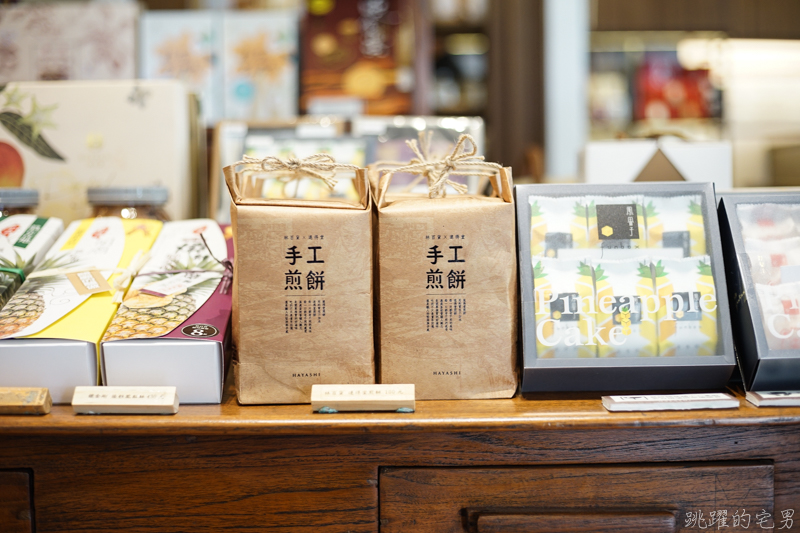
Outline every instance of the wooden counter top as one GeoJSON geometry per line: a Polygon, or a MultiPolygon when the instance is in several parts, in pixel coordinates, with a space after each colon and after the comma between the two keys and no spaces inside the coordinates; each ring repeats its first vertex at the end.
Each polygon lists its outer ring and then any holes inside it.
{"type": "Polygon", "coordinates": [[[222,405],[181,405],[179,414],[168,416],[138,415],[134,416],[74,415],[71,406],[54,406],[50,414],[42,416],[0,416],[0,434],[33,435],[188,435],[298,435],[374,433],[505,431],[651,427],[782,425],[800,423],[800,408],[757,408],[746,402],[742,390],[732,391],[741,401],[738,409],[716,410],[610,413],[601,404],[601,393],[568,393],[527,395],[501,400],[418,401],[416,413],[362,413],[314,414],[309,405],[242,406],[237,403],[233,387],[228,384],[222,405]]]}

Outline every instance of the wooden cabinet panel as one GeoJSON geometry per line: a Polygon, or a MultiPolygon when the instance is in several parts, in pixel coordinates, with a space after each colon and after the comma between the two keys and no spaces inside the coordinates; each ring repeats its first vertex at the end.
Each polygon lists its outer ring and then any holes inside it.
{"type": "Polygon", "coordinates": [[[634,513],[577,513],[495,514],[479,515],[475,521],[478,533],[526,533],[544,531],[551,533],[673,533],[676,529],[676,519],[675,514],[668,512],[634,513]]]}
{"type": "MultiPolygon", "coordinates": [[[[575,524],[583,520],[596,525],[585,531],[602,531],[600,512],[618,516],[617,525],[633,524],[637,520],[655,524],[653,528],[640,526],[639,531],[671,531],[663,513],[671,514],[681,527],[687,511],[705,510],[706,514],[719,509],[756,508],[773,512],[773,468],[771,464],[743,463],[695,463],[662,465],[486,468],[383,468],[379,479],[381,532],[456,533],[481,531],[480,526],[507,529],[485,529],[489,531],[540,531],[535,528],[523,528],[524,520],[536,524],[547,518],[543,513],[567,514],[575,524]]],[[[544,531],[558,531],[551,522],[544,531]]],[[[625,531],[608,525],[605,531],[625,531]]],[[[563,531],[582,531],[573,527],[563,531]]]]}
{"type": "Polygon", "coordinates": [[[13,471],[0,471],[0,530],[4,533],[32,533],[32,507],[30,497],[30,476],[29,472],[13,471]]]}

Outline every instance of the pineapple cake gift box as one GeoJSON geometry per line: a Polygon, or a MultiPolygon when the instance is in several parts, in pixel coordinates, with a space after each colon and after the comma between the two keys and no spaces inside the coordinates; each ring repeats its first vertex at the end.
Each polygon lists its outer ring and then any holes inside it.
{"type": "Polygon", "coordinates": [[[102,340],[102,371],[104,384],[114,386],[176,386],[182,403],[221,403],[227,361],[225,348],[231,311],[230,270],[228,261],[233,258],[233,243],[230,227],[221,228],[215,221],[208,219],[195,219],[165,223],[149,254],[149,259],[139,271],[102,340]]]}
{"type": "MultiPolygon", "coordinates": [[[[232,331],[238,357],[234,364],[238,401],[243,404],[272,403],[309,403],[312,384],[371,384],[375,382],[373,330],[372,201],[365,169],[337,163],[329,154],[318,154],[301,159],[248,158],[236,165],[225,167],[224,173],[232,198],[231,215],[235,248],[232,331]],[[249,196],[247,184],[266,174],[292,182],[306,178],[320,180],[332,191],[338,180],[351,179],[358,194],[358,200],[331,197],[312,200],[299,198],[249,196]]],[[[281,190],[294,191],[296,187],[291,185],[281,190]]]]}
{"type": "Polygon", "coordinates": [[[732,304],[731,308],[738,359],[745,387],[753,391],[799,390],[800,383],[800,196],[797,192],[776,189],[775,191],[754,193],[736,192],[722,194],[718,207],[726,265],[730,274],[728,290],[732,304]]]}
{"type": "Polygon", "coordinates": [[[57,218],[43,218],[30,214],[17,214],[0,218],[0,309],[4,306],[20,286],[25,279],[44,258],[50,248],[63,231],[63,222],[57,218]]]}
{"type": "MultiPolygon", "coordinates": [[[[735,366],[725,273],[713,185],[708,183],[638,183],[623,185],[522,185],[516,187],[520,278],[522,302],[523,391],[638,390],[697,389],[724,387],[735,366]],[[539,206],[556,203],[575,215],[575,206],[586,205],[587,247],[563,247],[549,258],[541,237],[547,211],[539,206]],[[556,324],[554,311],[570,305],[580,311],[579,322],[556,324]],[[559,291],[554,289],[562,277],[579,275],[590,289],[559,284],[559,291]]],[[[554,227],[565,227],[565,215],[555,216],[554,227]]]]}
{"type": "Polygon", "coordinates": [[[99,343],[118,306],[117,302],[135,274],[162,227],[162,223],[154,220],[129,220],[111,217],[74,221],[51,247],[44,259],[0,312],[0,386],[48,387],[55,404],[71,402],[74,387],[80,385],[96,385],[98,381],[98,351],[99,343]]]}
{"type": "Polygon", "coordinates": [[[379,337],[380,383],[414,383],[418,399],[482,399],[512,397],[517,389],[516,354],[517,294],[516,254],[511,169],[483,161],[472,137],[465,134],[460,137],[448,156],[440,160],[430,159],[414,140],[408,142],[417,157],[408,164],[383,172],[374,167],[372,181],[379,184],[375,193],[377,209],[377,237],[375,254],[378,267],[379,337]],[[388,190],[394,175],[422,175],[428,193],[393,193],[388,190]],[[495,196],[469,195],[467,186],[449,179],[453,175],[489,177],[495,196]]]}

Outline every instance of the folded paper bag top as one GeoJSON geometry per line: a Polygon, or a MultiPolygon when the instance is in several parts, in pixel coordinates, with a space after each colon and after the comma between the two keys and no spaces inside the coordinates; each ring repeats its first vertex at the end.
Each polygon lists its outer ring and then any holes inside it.
{"type": "Polygon", "coordinates": [[[439,161],[432,160],[410,143],[418,157],[407,165],[399,166],[381,175],[377,168],[371,169],[373,183],[378,183],[376,194],[378,221],[376,255],[379,271],[379,362],[381,383],[415,383],[418,399],[468,399],[512,397],[517,388],[516,353],[517,292],[516,251],[511,169],[481,160],[470,136],[462,136],[449,156],[439,161]],[[447,195],[447,185],[460,194],[466,190],[448,179],[453,174],[487,176],[491,182],[495,197],[463,194],[447,195]],[[399,172],[421,174],[427,181],[429,194],[387,194],[390,179],[399,172]]]}
{"type": "Polygon", "coordinates": [[[232,330],[239,360],[234,368],[239,402],[245,404],[272,403],[309,403],[312,384],[370,384],[375,382],[373,334],[372,237],[372,202],[365,169],[336,163],[329,155],[320,154],[303,159],[251,158],[223,169],[233,201],[231,211],[235,253],[232,330]],[[344,175],[350,175],[358,198],[286,197],[289,190],[305,192],[304,183],[323,183],[328,190],[344,175]]]}

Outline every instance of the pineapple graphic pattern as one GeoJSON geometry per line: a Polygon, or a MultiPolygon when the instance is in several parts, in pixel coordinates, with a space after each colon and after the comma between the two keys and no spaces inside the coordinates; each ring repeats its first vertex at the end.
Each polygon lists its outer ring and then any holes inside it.
{"type": "MultiPolygon", "coordinates": [[[[41,292],[60,279],[60,276],[46,276],[27,280],[0,311],[0,338],[14,337],[37,321],[44,312],[45,304],[41,292]]],[[[39,269],[44,270],[68,268],[74,265],[71,254],[63,253],[41,262],[39,269]]]]}
{"type": "MultiPolygon", "coordinates": [[[[549,301],[552,296],[552,284],[546,279],[547,275],[540,260],[534,265],[533,270],[535,296],[534,301],[536,321],[549,318],[549,310],[540,308],[540,301],[549,301]]],[[[552,358],[554,355],[554,349],[542,343],[537,334],[537,356],[543,358],[552,358]]],[[[554,333],[554,324],[551,322],[546,322],[542,329],[542,335],[544,339],[548,339],[552,337],[554,333]]]]}
{"type": "MultiPolygon", "coordinates": [[[[197,309],[196,294],[200,291],[214,290],[221,278],[215,277],[191,286],[179,293],[161,297],[141,292],[141,290],[131,289],[126,296],[103,337],[103,341],[160,337],[169,333],[186,321],[197,309]]],[[[175,261],[170,262],[165,270],[196,270],[201,271],[220,270],[219,264],[212,259],[207,258],[197,263],[191,260],[186,263],[175,261]]],[[[153,282],[166,279],[170,274],[152,275],[153,282]]]]}
{"type": "MultiPolygon", "coordinates": [[[[610,332],[614,326],[613,321],[613,317],[611,313],[604,313],[598,303],[604,298],[613,297],[613,287],[609,282],[601,263],[594,267],[595,275],[596,298],[595,305],[597,321],[597,325],[600,330],[598,337],[608,345],[610,332]]],[[[606,346],[599,342],[597,349],[599,357],[604,357],[609,356],[614,349],[614,346],[606,346]]]]}
{"type": "Polygon", "coordinates": [[[691,240],[691,256],[701,256],[706,254],[706,249],[705,230],[702,210],[702,206],[698,203],[692,200],[689,206],[690,217],[687,224],[691,240]]]}
{"type": "Polygon", "coordinates": [[[650,309],[649,302],[653,300],[655,295],[653,273],[649,262],[641,262],[638,268],[638,272],[639,280],[636,286],[637,294],[640,298],[641,314],[641,320],[639,326],[639,333],[641,337],[647,339],[648,343],[639,353],[640,356],[658,356],[658,333],[656,321],[656,312],[650,309]]]}
{"type": "Polygon", "coordinates": [[[573,244],[574,248],[587,248],[589,244],[587,210],[587,206],[578,201],[576,201],[573,207],[573,212],[574,216],[571,223],[571,232],[573,236],[573,244]]]}
{"type": "MultiPolygon", "coordinates": [[[[712,311],[707,311],[708,306],[705,308],[701,307],[702,312],[700,326],[700,330],[708,339],[699,347],[697,355],[715,355],[717,351],[718,336],[717,329],[717,315],[716,310],[712,311]]],[[[704,295],[709,294],[714,297],[712,301],[716,302],[716,297],[713,274],[710,265],[704,261],[700,261],[698,265],[698,272],[699,276],[696,282],[696,289],[700,293],[701,301],[704,295]]]]}
{"type": "Polygon", "coordinates": [[[676,320],[666,320],[667,316],[667,305],[671,305],[670,299],[674,291],[672,281],[661,260],[654,265],[654,272],[656,288],[656,293],[659,303],[657,314],[659,354],[662,356],[675,356],[675,351],[674,346],[670,339],[676,332],[676,320]]]}
{"type": "Polygon", "coordinates": [[[537,200],[531,203],[531,238],[530,245],[532,257],[539,256],[544,253],[544,245],[545,235],[547,231],[547,224],[537,200]]]}
{"type": "Polygon", "coordinates": [[[579,311],[581,318],[578,325],[581,337],[581,345],[577,346],[578,357],[585,358],[592,358],[597,356],[597,345],[585,345],[594,329],[596,321],[596,314],[594,308],[595,293],[593,275],[593,269],[591,265],[584,262],[580,262],[578,270],[579,277],[576,281],[575,289],[579,297],[579,311]]]}

